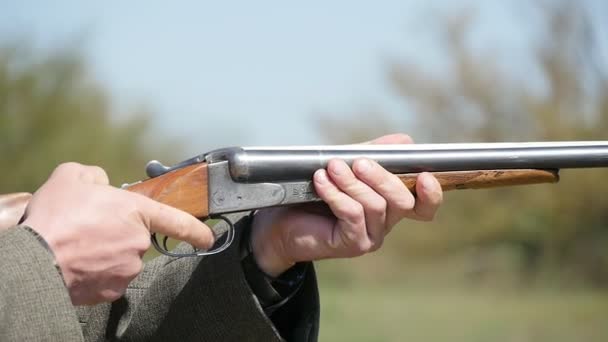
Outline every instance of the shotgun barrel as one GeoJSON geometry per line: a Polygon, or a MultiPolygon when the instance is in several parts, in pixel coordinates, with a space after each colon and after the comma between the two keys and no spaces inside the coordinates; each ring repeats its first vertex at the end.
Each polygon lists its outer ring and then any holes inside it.
{"type": "Polygon", "coordinates": [[[230,174],[234,181],[249,183],[284,181],[298,181],[310,179],[315,171],[325,167],[330,159],[342,159],[351,165],[357,158],[368,158],[376,161],[389,171],[396,174],[428,172],[515,169],[552,169],[608,167],[608,141],[589,141],[583,142],[515,143],[432,144],[404,145],[367,145],[321,146],[267,147],[237,147],[218,150],[207,153],[203,158],[210,164],[226,159],[229,163],[230,174]]]}

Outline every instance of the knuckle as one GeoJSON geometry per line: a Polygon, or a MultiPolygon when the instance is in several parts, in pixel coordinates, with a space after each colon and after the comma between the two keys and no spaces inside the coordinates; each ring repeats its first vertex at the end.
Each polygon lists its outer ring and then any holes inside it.
{"type": "Polygon", "coordinates": [[[387,206],[387,202],[384,198],[380,197],[379,197],[366,205],[366,214],[376,216],[381,216],[385,215],[387,206]]]}
{"type": "Polygon", "coordinates": [[[343,244],[349,252],[356,252],[360,251],[363,245],[364,241],[368,240],[368,237],[366,233],[365,227],[361,225],[353,226],[348,229],[342,231],[341,234],[342,240],[341,238],[343,244]]]}
{"type": "Polygon", "coordinates": [[[380,166],[375,163],[377,162],[371,162],[372,168],[364,175],[362,175],[364,179],[365,183],[375,188],[382,189],[388,189],[392,186],[389,181],[390,177],[395,176],[390,173],[380,166]]]}
{"type": "Polygon", "coordinates": [[[142,260],[138,257],[132,257],[127,264],[123,265],[120,269],[115,276],[115,283],[122,287],[126,288],[129,283],[140,273],[143,268],[143,264],[142,260]]]}
{"type": "Polygon", "coordinates": [[[370,239],[364,238],[366,239],[359,239],[355,245],[354,246],[354,252],[358,255],[363,255],[369,252],[370,252],[373,247],[373,243],[370,239]]]}
{"type": "Polygon", "coordinates": [[[150,236],[147,234],[142,234],[138,241],[137,247],[138,252],[143,253],[149,249],[151,245],[151,243],[150,236]]]}
{"type": "Polygon", "coordinates": [[[117,194],[116,201],[120,201],[122,205],[119,209],[120,215],[124,215],[125,217],[129,219],[129,222],[137,222],[137,224],[141,224],[145,229],[149,231],[149,218],[145,215],[140,203],[136,200],[132,200],[133,196],[137,196],[137,194],[133,194],[125,191],[117,194]]]}
{"type": "Polygon", "coordinates": [[[106,180],[108,177],[107,173],[102,167],[94,165],[93,166],[89,166],[89,170],[93,173],[100,176],[100,177],[104,177],[106,180]]]}
{"type": "Polygon", "coordinates": [[[119,284],[123,287],[126,288],[131,281],[142,271],[143,267],[143,262],[138,257],[137,260],[132,261],[126,266],[124,271],[120,275],[117,280],[117,284],[119,284]]]}
{"type": "Polygon", "coordinates": [[[190,235],[188,231],[184,228],[186,226],[181,224],[183,219],[179,219],[180,221],[178,222],[180,222],[177,226],[178,229],[175,230],[173,234],[175,238],[176,239],[182,241],[188,240],[188,239],[190,235]]]}
{"type": "Polygon", "coordinates": [[[370,170],[371,169],[367,166],[370,166],[371,162],[364,158],[357,158],[353,163],[353,164],[352,168],[355,173],[359,175],[366,175],[370,170]]]}
{"type": "Polygon", "coordinates": [[[340,203],[341,199],[340,193],[339,192],[334,190],[335,189],[327,189],[324,198],[325,196],[324,201],[331,204],[332,203],[340,203]]]}
{"type": "Polygon", "coordinates": [[[345,177],[342,182],[341,187],[342,191],[352,196],[359,196],[363,195],[366,191],[364,187],[362,187],[358,180],[353,177],[345,177]]]}
{"type": "Polygon", "coordinates": [[[355,202],[343,208],[343,212],[342,217],[349,222],[354,223],[359,223],[363,222],[364,218],[364,211],[363,207],[360,203],[356,202],[355,202]]]}
{"type": "Polygon", "coordinates": [[[354,175],[350,175],[346,174],[348,175],[343,175],[336,179],[336,183],[341,190],[346,193],[353,194],[360,194],[363,190],[360,182],[354,175]]]}
{"type": "Polygon", "coordinates": [[[394,202],[394,206],[399,212],[403,213],[408,212],[414,209],[416,202],[414,196],[410,193],[406,193],[401,196],[394,202]]]}
{"type": "Polygon", "coordinates": [[[67,173],[72,172],[76,170],[80,170],[83,166],[84,165],[74,162],[65,162],[67,163],[62,163],[57,166],[54,171],[54,173],[67,173]]]}
{"type": "Polygon", "coordinates": [[[374,252],[381,248],[383,244],[384,240],[383,236],[372,241],[372,244],[368,252],[374,252]]]}
{"type": "Polygon", "coordinates": [[[347,255],[350,257],[355,257],[363,255],[369,252],[373,248],[373,243],[364,232],[358,232],[352,233],[349,237],[349,241],[347,251],[347,255]]]}
{"type": "Polygon", "coordinates": [[[383,169],[380,169],[376,176],[369,179],[368,183],[376,189],[378,193],[385,194],[389,194],[394,193],[400,191],[404,191],[401,189],[406,189],[402,184],[402,183],[397,176],[383,169]]]}

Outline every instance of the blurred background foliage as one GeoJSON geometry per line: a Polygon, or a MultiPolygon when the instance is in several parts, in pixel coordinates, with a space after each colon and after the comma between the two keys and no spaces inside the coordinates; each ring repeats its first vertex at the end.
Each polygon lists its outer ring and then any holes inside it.
{"type": "Polygon", "coordinates": [[[152,157],[169,159],[170,151],[179,149],[179,144],[165,139],[159,139],[149,127],[150,111],[143,107],[127,113],[116,113],[108,91],[90,75],[86,62],[78,50],[69,47],[58,49],[50,53],[42,53],[21,42],[4,42],[0,48],[0,156],[3,166],[0,193],[23,191],[33,192],[60,162],[77,161],[84,164],[101,165],[107,170],[116,186],[128,181],[140,180],[144,175],[144,166],[152,157]]]}
{"type": "MultiPolygon", "coordinates": [[[[363,325],[372,320],[378,328],[363,336],[358,333],[356,340],[526,341],[599,341],[608,339],[606,324],[608,276],[608,186],[605,170],[563,170],[559,184],[448,193],[436,220],[430,224],[405,221],[393,230],[383,249],[375,255],[357,260],[327,262],[320,265],[322,276],[337,303],[329,313],[333,329],[327,336],[337,340],[355,319],[363,325]],[[351,300],[370,282],[375,283],[373,294],[364,296],[361,302],[351,300]]],[[[387,68],[387,78],[408,115],[407,124],[379,111],[354,113],[348,121],[329,119],[322,115],[317,118],[318,128],[337,143],[363,141],[386,132],[407,131],[420,142],[520,141],[553,140],[606,140],[608,129],[608,75],[598,50],[602,38],[580,2],[542,2],[539,6],[543,14],[542,33],[528,51],[533,70],[508,70],[491,45],[477,50],[470,47],[471,25],[475,18],[473,11],[447,15],[440,22],[440,46],[450,62],[446,72],[436,73],[419,64],[401,60],[392,61],[387,68]]]]}
{"type": "MultiPolygon", "coordinates": [[[[608,341],[608,294],[608,184],[605,170],[563,170],[560,184],[449,193],[439,215],[432,224],[405,221],[395,228],[382,251],[365,258],[319,262],[323,307],[322,340],[377,341],[421,340],[426,341],[608,341]]],[[[514,71],[504,67],[492,47],[473,49],[469,43],[474,11],[446,15],[433,23],[442,30],[439,43],[451,62],[447,70],[437,74],[418,64],[396,59],[388,64],[386,74],[396,97],[402,99],[408,123],[397,122],[389,115],[378,111],[353,113],[346,121],[317,116],[314,123],[333,143],[349,143],[396,131],[408,132],[421,142],[519,141],[534,140],[605,140],[608,129],[608,75],[600,60],[597,47],[601,38],[578,1],[541,2],[543,33],[528,52],[534,69],[514,71]],[[542,82],[527,82],[531,74],[542,82]]],[[[150,127],[150,110],[144,107],[118,115],[108,92],[88,73],[86,61],[76,49],[61,49],[46,55],[22,43],[6,42],[0,46],[0,157],[3,166],[0,193],[35,190],[58,163],[69,160],[104,166],[115,185],[143,178],[143,165],[153,157],[171,162],[181,151],[180,143],[161,139],[150,127]]]]}

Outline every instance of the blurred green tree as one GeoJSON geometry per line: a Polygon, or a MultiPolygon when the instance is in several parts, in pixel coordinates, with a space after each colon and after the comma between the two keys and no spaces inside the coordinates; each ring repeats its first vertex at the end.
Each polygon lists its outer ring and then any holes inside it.
{"type": "Polygon", "coordinates": [[[62,162],[71,161],[102,166],[114,182],[121,183],[144,178],[143,166],[151,157],[162,158],[168,150],[179,148],[174,144],[150,144],[149,111],[137,110],[130,113],[118,113],[114,110],[109,93],[92,75],[80,53],[73,49],[66,48],[48,52],[33,49],[23,44],[6,42],[0,45],[0,158],[3,176],[0,180],[0,193],[20,191],[34,191],[48,176],[55,166],[62,162]]]}
{"type": "MultiPolygon", "coordinates": [[[[442,26],[440,42],[449,64],[448,73],[437,75],[418,64],[400,61],[389,64],[388,77],[397,94],[408,107],[411,126],[398,128],[426,141],[515,141],[538,140],[605,140],[608,129],[608,75],[600,63],[597,46],[601,41],[595,26],[585,13],[583,2],[563,1],[556,4],[539,6],[542,14],[540,39],[532,40],[530,54],[535,72],[541,75],[543,86],[528,85],[526,74],[513,75],[503,69],[493,49],[483,54],[470,48],[470,28],[473,18],[469,13],[434,22],[442,26]]],[[[482,273],[488,266],[491,251],[507,246],[519,261],[519,272],[527,279],[549,268],[566,280],[577,279],[608,287],[608,186],[606,170],[563,171],[561,184],[447,194],[446,204],[432,227],[407,222],[408,228],[394,229],[389,254],[406,256],[435,255],[473,247],[473,268],[482,273]]],[[[398,125],[388,115],[360,113],[347,122],[319,118],[317,127],[336,143],[367,139],[381,132],[393,132],[398,125]]]]}

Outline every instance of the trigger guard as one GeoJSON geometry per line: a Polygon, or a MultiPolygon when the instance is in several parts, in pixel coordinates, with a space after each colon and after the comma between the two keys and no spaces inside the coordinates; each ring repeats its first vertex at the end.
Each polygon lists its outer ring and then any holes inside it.
{"type": "Polygon", "coordinates": [[[227,218],[221,215],[217,215],[208,219],[218,219],[223,221],[227,223],[229,227],[226,233],[226,237],[224,243],[220,246],[214,249],[209,250],[205,251],[200,251],[194,247],[194,252],[190,253],[175,253],[171,251],[167,248],[167,243],[168,237],[165,236],[163,239],[162,246],[159,242],[157,238],[156,233],[151,233],[151,242],[155,249],[162,254],[168,256],[181,258],[182,257],[195,257],[212,255],[220,253],[226,250],[233,242],[236,234],[234,224],[227,218]]]}

